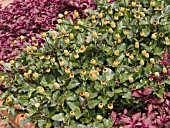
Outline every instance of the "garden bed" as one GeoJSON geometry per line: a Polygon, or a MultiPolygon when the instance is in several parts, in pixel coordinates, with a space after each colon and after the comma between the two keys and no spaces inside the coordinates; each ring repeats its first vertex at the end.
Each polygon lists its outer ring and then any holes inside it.
{"type": "Polygon", "coordinates": [[[58,13],[57,18],[57,23],[53,28],[38,34],[43,42],[42,46],[35,36],[31,38],[31,43],[22,35],[17,41],[26,43],[26,48],[14,59],[9,62],[1,62],[4,68],[4,72],[0,72],[0,77],[1,87],[7,90],[0,96],[4,103],[0,108],[7,110],[10,115],[19,115],[19,119],[15,120],[16,124],[21,123],[20,127],[27,122],[34,122],[36,127],[62,127],[66,128],[75,127],[85,127],[89,128],[98,127],[110,127],[117,128],[122,126],[125,128],[133,127],[138,128],[169,127],[170,113],[170,57],[169,53],[170,49],[169,33],[170,27],[168,20],[170,15],[169,7],[166,1],[152,1],[144,0],[140,2],[132,2],[124,1],[111,3],[108,1],[97,1],[98,8],[94,10],[90,9],[84,9],[83,12],[89,17],[83,18],[80,17],[81,13],[73,9],[72,15],[69,19],[65,17],[65,12],[58,13]]]}

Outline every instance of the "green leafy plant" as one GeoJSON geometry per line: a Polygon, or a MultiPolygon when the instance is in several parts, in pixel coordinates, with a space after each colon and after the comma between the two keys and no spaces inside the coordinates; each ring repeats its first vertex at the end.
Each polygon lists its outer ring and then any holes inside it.
{"type": "MultiPolygon", "coordinates": [[[[43,47],[35,46],[28,46],[15,60],[3,65],[9,73],[7,74],[3,73],[0,80],[8,90],[0,98],[6,101],[3,106],[12,114],[15,115],[15,111],[18,113],[28,113],[27,118],[20,122],[21,126],[28,121],[33,121],[39,127],[82,127],[111,127],[114,123],[110,117],[111,112],[115,108],[121,109],[124,107],[137,106],[141,105],[138,98],[132,97],[133,90],[141,90],[145,87],[152,88],[153,94],[162,97],[165,90],[169,92],[169,77],[165,77],[161,83],[150,78],[150,74],[154,74],[156,78],[160,76],[159,72],[164,68],[157,59],[162,58],[165,49],[169,49],[169,31],[170,26],[168,22],[169,16],[169,10],[166,1],[149,2],[146,0],[139,2],[131,2],[127,1],[118,1],[111,3],[98,1],[98,6],[97,10],[85,10],[90,15],[85,19],[78,19],[74,22],[68,19],[61,19],[62,23],[57,25],[55,30],[49,30],[44,38],[46,43],[43,47]]],[[[75,17],[79,14],[75,11],[74,15],[75,17]]]]}

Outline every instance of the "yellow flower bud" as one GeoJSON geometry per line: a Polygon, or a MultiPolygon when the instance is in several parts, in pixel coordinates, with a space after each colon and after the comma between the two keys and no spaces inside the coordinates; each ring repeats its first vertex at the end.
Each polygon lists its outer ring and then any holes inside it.
{"type": "Polygon", "coordinates": [[[64,15],[67,15],[68,13],[68,11],[66,11],[65,10],[64,15]]]}
{"type": "Polygon", "coordinates": [[[89,92],[85,92],[84,95],[85,98],[89,98],[90,94],[89,92]]]}
{"type": "Polygon", "coordinates": [[[85,9],[84,12],[87,13],[90,11],[87,9],[85,9]]]}
{"type": "Polygon", "coordinates": [[[140,60],[140,64],[142,67],[145,63],[144,60],[140,60]]]}
{"type": "Polygon", "coordinates": [[[51,63],[54,63],[55,62],[55,58],[53,56],[51,59],[51,63]]]}
{"type": "Polygon", "coordinates": [[[120,9],[120,12],[124,12],[125,8],[124,7],[120,7],[119,11],[120,9]]]}
{"type": "Polygon", "coordinates": [[[108,104],[108,108],[111,109],[113,109],[113,104],[108,104]]]}
{"type": "Polygon", "coordinates": [[[68,50],[64,50],[64,54],[65,56],[69,56],[69,54],[68,50]]]}
{"type": "Polygon", "coordinates": [[[46,71],[48,73],[52,70],[49,68],[47,68],[46,71]]]}
{"type": "Polygon", "coordinates": [[[167,70],[165,66],[162,70],[163,73],[167,73],[167,70]]]}
{"type": "Polygon", "coordinates": [[[80,26],[76,25],[75,24],[74,29],[78,30],[80,28],[78,27],[80,26]]]}
{"type": "Polygon", "coordinates": [[[139,48],[139,42],[135,42],[135,48],[139,48]]]}
{"type": "Polygon", "coordinates": [[[35,107],[38,108],[40,107],[40,103],[35,103],[35,107]]]}
{"type": "Polygon", "coordinates": [[[35,72],[33,75],[34,78],[37,79],[39,78],[39,74],[35,72]]]}
{"type": "Polygon", "coordinates": [[[93,20],[95,20],[95,15],[92,15],[91,18],[93,20]]]}
{"type": "Polygon", "coordinates": [[[74,12],[74,16],[75,18],[79,17],[79,13],[75,10],[74,12]]]}
{"type": "Polygon", "coordinates": [[[98,106],[98,108],[101,108],[99,109],[103,108],[103,103],[99,103],[98,106]]]}
{"type": "Polygon", "coordinates": [[[145,56],[147,58],[149,58],[149,53],[146,53],[145,56]]]}
{"type": "Polygon", "coordinates": [[[129,77],[129,82],[132,83],[134,82],[134,78],[133,77],[129,77]]]}
{"type": "Polygon", "coordinates": [[[112,10],[108,10],[108,12],[111,16],[113,13],[113,11],[112,10]]]}
{"type": "Polygon", "coordinates": [[[16,62],[13,60],[11,60],[10,63],[12,65],[16,62]]]}
{"type": "Polygon", "coordinates": [[[96,74],[92,74],[91,78],[93,82],[94,81],[97,80],[97,75],[96,74]]]}
{"type": "Polygon", "coordinates": [[[151,7],[155,6],[155,2],[153,1],[151,1],[150,4],[151,7]]]}
{"type": "Polygon", "coordinates": [[[44,60],[44,56],[43,55],[39,57],[41,61],[43,58],[44,60]]]}
{"type": "Polygon", "coordinates": [[[67,32],[63,29],[61,29],[60,31],[64,36],[66,33],[67,32]]]}
{"type": "Polygon", "coordinates": [[[115,38],[118,39],[120,39],[121,38],[119,34],[115,34],[115,38]]]}
{"type": "Polygon", "coordinates": [[[142,37],[146,35],[145,34],[142,30],[142,32],[140,32],[140,34],[142,37]]]}
{"type": "Polygon", "coordinates": [[[54,83],[55,88],[58,89],[60,88],[60,85],[58,83],[54,83]]]}
{"type": "Polygon", "coordinates": [[[70,70],[67,66],[67,68],[65,68],[65,72],[66,74],[70,74],[70,70]]]}
{"type": "Polygon", "coordinates": [[[145,17],[145,13],[144,12],[140,12],[140,15],[143,17],[145,17]]]}
{"type": "Polygon", "coordinates": [[[60,66],[64,66],[64,62],[61,58],[59,61],[60,66]]]}
{"type": "Polygon", "coordinates": [[[156,33],[153,33],[151,36],[152,39],[156,39],[157,38],[156,33]]]}
{"type": "Polygon", "coordinates": [[[130,54],[129,56],[130,60],[134,60],[134,58],[133,54],[130,54]]]}
{"type": "Polygon", "coordinates": [[[121,63],[117,60],[116,60],[113,62],[113,66],[116,67],[121,63]]]}
{"type": "Polygon", "coordinates": [[[45,32],[40,35],[44,38],[48,37],[47,36],[47,32],[46,34],[45,32]]]}
{"type": "Polygon", "coordinates": [[[68,45],[70,42],[68,38],[65,38],[64,41],[64,43],[68,45]]]}
{"type": "Polygon", "coordinates": [[[122,32],[125,34],[123,35],[128,35],[130,33],[128,32],[130,31],[126,30],[122,32]]]}
{"type": "Polygon", "coordinates": [[[51,35],[53,39],[56,35],[57,34],[56,31],[52,30],[54,31],[51,31],[51,35]]]}
{"type": "Polygon", "coordinates": [[[65,16],[63,14],[59,13],[58,16],[59,18],[63,18],[65,16]]]}
{"type": "Polygon", "coordinates": [[[146,54],[146,50],[142,50],[142,55],[145,56],[146,54]]]}
{"type": "Polygon", "coordinates": [[[44,94],[45,90],[44,92],[44,88],[41,87],[39,90],[39,94],[44,94]]]}
{"type": "Polygon", "coordinates": [[[71,34],[69,35],[71,40],[75,39],[74,38],[74,34],[73,33],[69,33],[71,34]]]}
{"type": "Polygon", "coordinates": [[[82,70],[81,73],[82,75],[86,75],[86,70],[82,70]]]}
{"type": "Polygon", "coordinates": [[[97,115],[96,118],[99,122],[100,121],[104,118],[100,115],[97,115]]]}
{"type": "Polygon", "coordinates": [[[70,75],[71,80],[73,77],[74,79],[74,74],[72,72],[70,75]]]}
{"type": "Polygon", "coordinates": [[[0,81],[4,81],[5,77],[4,79],[4,76],[0,76],[0,81]]]}
{"type": "Polygon", "coordinates": [[[75,55],[74,53],[74,58],[77,59],[79,58],[79,56],[77,52],[75,55]]]}
{"type": "Polygon", "coordinates": [[[70,113],[70,117],[71,115],[72,117],[76,115],[75,114],[72,110],[70,113]]]}
{"type": "Polygon", "coordinates": [[[115,22],[111,22],[111,27],[114,28],[116,27],[116,23],[115,22]]]}
{"type": "Polygon", "coordinates": [[[114,55],[119,56],[120,51],[118,50],[117,49],[114,53],[114,55]]]}
{"type": "Polygon", "coordinates": [[[98,36],[96,32],[93,32],[92,36],[93,38],[97,38],[97,36],[98,36]]]}
{"type": "Polygon", "coordinates": [[[155,62],[154,58],[150,58],[150,63],[152,64],[156,63],[155,62]]]}
{"type": "Polygon", "coordinates": [[[103,15],[101,11],[99,14],[98,12],[98,18],[101,18],[99,19],[103,18],[103,15]]]}
{"type": "Polygon", "coordinates": [[[119,20],[119,16],[114,16],[114,20],[119,20]]]}
{"type": "Polygon", "coordinates": [[[58,19],[57,22],[58,24],[62,24],[63,23],[62,19],[58,19]]]}
{"type": "Polygon", "coordinates": [[[134,8],[136,6],[136,2],[132,2],[131,4],[134,8]]]}
{"type": "Polygon", "coordinates": [[[96,60],[92,59],[90,62],[90,64],[95,65],[96,64],[96,60]]]}
{"type": "Polygon", "coordinates": [[[154,73],[155,77],[159,77],[160,76],[159,72],[156,72],[154,73]]]}

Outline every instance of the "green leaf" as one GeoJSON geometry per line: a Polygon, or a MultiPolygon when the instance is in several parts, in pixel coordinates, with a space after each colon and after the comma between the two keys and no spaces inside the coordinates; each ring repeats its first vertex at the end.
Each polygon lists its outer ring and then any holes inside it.
{"type": "Polygon", "coordinates": [[[117,88],[119,89],[115,89],[115,93],[119,93],[123,92],[121,87],[117,88]]]}
{"type": "Polygon", "coordinates": [[[71,110],[74,111],[76,119],[79,119],[81,116],[81,112],[80,108],[75,105],[74,103],[67,101],[67,103],[71,110]]]}
{"type": "Polygon", "coordinates": [[[11,70],[11,64],[9,63],[4,63],[3,66],[5,70],[11,70]]]}
{"type": "Polygon", "coordinates": [[[129,75],[126,73],[123,74],[119,76],[120,83],[123,83],[129,79],[129,75]]]}
{"type": "Polygon", "coordinates": [[[132,99],[131,98],[132,93],[130,92],[125,93],[122,97],[122,98],[128,99],[132,99]]]}
{"type": "Polygon", "coordinates": [[[78,80],[71,80],[67,87],[65,88],[70,89],[72,89],[78,86],[80,83],[78,80]]]}
{"type": "Polygon", "coordinates": [[[111,128],[112,127],[114,123],[111,118],[107,118],[109,119],[104,119],[103,123],[104,121],[104,126],[107,128],[111,128]]]}
{"type": "Polygon", "coordinates": [[[56,121],[61,122],[65,120],[64,114],[62,113],[58,113],[60,114],[57,114],[53,116],[52,117],[51,119],[56,121]]]}
{"type": "Polygon", "coordinates": [[[91,109],[95,108],[95,106],[99,104],[100,101],[95,99],[93,100],[88,100],[88,107],[91,109]]]}
{"type": "Polygon", "coordinates": [[[20,121],[19,124],[20,122],[20,127],[22,128],[24,125],[25,124],[29,122],[30,122],[31,118],[29,117],[30,118],[25,118],[20,121]]]}
{"type": "Polygon", "coordinates": [[[119,44],[117,46],[117,50],[122,51],[124,51],[125,53],[126,49],[126,44],[124,43],[119,44]]]}
{"type": "Polygon", "coordinates": [[[48,122],[45,120],[38,120],[38,126],[41,128],[48,122]]]}
{"type": "Polygon", "coordinates": [[[146,29],[142,29],[143,33],[144,31],[145,36],[143,37],[147,37],[150,33],[150,29],[148,28],[146,29]]]}
{"type": "Polygon", "coordinates": [[[154,49],[154,55],[156,55],[161,56],[164,52],[161,48],[157,47],[154,49]]]}
{"type": "Polygon", "coordinates": [[[16,68],[18,68],[23,64],[20,62],[16,62],[15,65],[16,68]]]}

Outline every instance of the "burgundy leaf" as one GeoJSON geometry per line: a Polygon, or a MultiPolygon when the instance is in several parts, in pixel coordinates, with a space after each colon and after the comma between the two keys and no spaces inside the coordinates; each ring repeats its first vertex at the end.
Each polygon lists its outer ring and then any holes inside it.
{"type": "Polygon", "coordinates": [[[141,97],[141,91],[139,90],[135,90],[132,94],[133,97],[141,97]]]}
{"type": "Polygon", "coordinates": [[[150,117],[146,117],[143,121],[143,123],[147,126],[149,126],[152,122],[151,118],[150,117]]]}
{"type": "Polygon", "coordinates": [[[152,104],[149,104],[148,109],[148,114],[150,114],[152,112],[153,108],[152,104]]]}
{"type": "Polygon", "coordinates": [[[148,95],[152,93],[153,89],[154,88],[149,87],[145,87],[143,93],[143,95],[148,95]]]}
{"type": "Polygon", "coordinates": [[[116,112],[112,111],[111,116],[113,121],[116,122],[117,116],[116,112]]]}
{"type": "Polygon", "coordinates": [[[140,119],[141,117],[141,112],[139,112],[132,115],[133,122],[134,122],[140,119]]]}
{"type": "Polygon", "coordinates": [[[124,125],[123,128],[130,128],[134,127],[130,124],[128,125],[124,125]]]}
{"type": "Polygon", "coordinates": [[[121,117],[121,122],[127,124],[131,124],[132,122],[131,118],[129,117],[121,117]]]}
{"type": "Polygon", "coordinates": [[[158,128],[158,127],[150,124],[148,127],[151,128],[158,128]]]}

